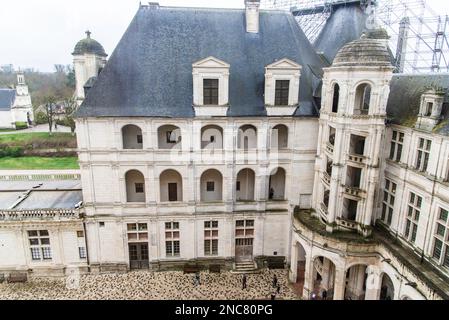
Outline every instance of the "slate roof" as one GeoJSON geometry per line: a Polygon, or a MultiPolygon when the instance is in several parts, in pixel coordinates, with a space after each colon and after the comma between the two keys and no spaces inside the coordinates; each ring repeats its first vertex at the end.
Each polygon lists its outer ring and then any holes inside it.
{"type": "Polygon", "coordinates": [[[256,34],[246,32],[245,9],[218,9],[163,7],[152,9],[146,6],[141,6],[108,62],[87,96],[77,113],[77,117],[118,117],[122,116],[137,117],[141,116],[154,117],[194,117],[192,90],[192,64],[209,56],[213,56],[230,64],[230,74],[229,93],[230,107],[227,116],[267,116],[264,104],[264,67],[282,58],[288,58],[303,66],[300,82],[300,106],[296,112],[295,116],[317,116],[319,107],[313,93],[319,92],[320,78],[324,64],[290,13],[284,11],[268,10],[260,10],[260,32],[256,34]]]}
{"type": "Polygon", "coordinates": [[[0,89],[0,111],[9,111],[13,105],[15,100],[16,94],[16,90],[12,89],[0,89]]]}
{"type": "Polygon", "coordinates": [[[0,181],[0,210],[23,210],[46,209],[74,209],[77,204],[83,200],[80,180],[69,180],[55,181],[0,181]]]}
{"type": "Polygon", "coordinates": [[[387,106],[387,114],[392,123],[399,124],[411,127],[415,125],[419,111],[421,95],[429,88],[437,89],[441,88],[446,91],[445,100],[442,113],[443,118],[440,124],[433,132],[449,135],[449,73],[435,73],[433,74],[398,74],[393,77],[390,87],[391,90],[387,106]]]}
{"type": "Polygon", "coordinates": [[[360,4],[354,3],[356,4],[348,4],[341,6],[335,7],[335,9],[331,15],[314,43],[314,47],[317,52],[322,52],[327,61],[331,64],[339,50],[346,44],[352,41],[359,39],[366,28],[367,15],[362,11],[360,4]]]}

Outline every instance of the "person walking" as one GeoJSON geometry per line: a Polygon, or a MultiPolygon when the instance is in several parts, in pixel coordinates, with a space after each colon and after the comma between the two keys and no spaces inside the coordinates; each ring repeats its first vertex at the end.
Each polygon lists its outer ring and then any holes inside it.
{"type": "Polygon", "coordinates": [[[247,287],[247,279],[246,274],[244,274],[242,280],[242,290],[246,289],[247,287]]]}
{"type": "Polygon", "coordinates": [[[322,295],[322,300],[327,300],[327,291],[325,290],[323,290],[322,295]]]}
{"type": "Polygon", "coordinates": [[[276,275],[274,275],[273,278],[272,284],[273,288],[276,288],[278,284],[278,280],[276,275]]]}
{"type": "Polygon", "coordinates": [[[280,284],[277,284],[276,291],[277,294],[280,294],[281,288],[280,284]]]}
{"type": "Polygon", "coordinates": [[[200,273],[198,272],[197,271],[195,275],[196,285],[201,285],[200,277],[200,273]]]}

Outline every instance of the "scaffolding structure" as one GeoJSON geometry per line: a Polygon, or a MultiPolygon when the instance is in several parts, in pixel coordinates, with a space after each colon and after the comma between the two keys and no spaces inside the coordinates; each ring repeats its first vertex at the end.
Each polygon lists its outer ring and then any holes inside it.
{"type": "Polygon", "coordinates": [[[359,4],[367,15],[367,27],[379,26],[385,28],[390,36],[390,46],[395,57],[397,72],[415,73],[436,72],[449,72],[449,17],[445,15],[439,15],[428,6],[425,0],[361,0],[357,1],[351,0],[261,0],[262,7],[280,9],[291,11],[304,32],[312,43],[316,40],[327,20],[337,6],[359,4]]]}

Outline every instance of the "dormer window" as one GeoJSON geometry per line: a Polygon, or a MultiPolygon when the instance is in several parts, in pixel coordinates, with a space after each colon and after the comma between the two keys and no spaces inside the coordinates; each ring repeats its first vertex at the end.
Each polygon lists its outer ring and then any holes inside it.
{"type": "Polygon", "coordinates": [[[196,116],[226,116],[229,105],[229,73],[230,65],[225,62],[214,57],[208,57],[197,62],[192,65],[193,86],[193,105],[195,110],[196,116]]]}
{"type": "Polygon", "coordinates": [[[290,80],[276,80],[275,99],[275,105],[278,106],[288,106],[289,102],[289,94],[290,80]]]}
{"type": "Polygon", "coordinates": [[[426,108],[426,112],[425,116],[430,117],[432,114],[433,106],[433,102],[428,102],[426,108]]]}
{"type": "Polygon", "coordinates": [[[292,116],[299,104],[299,90],[301,66],[295,62],[286,58],[284,58],[265,67],[265,104],[268,116],[292,116]]]}
{"type": "Polygon", "coordinates": [[[219,80],[217,79],[203,79],[203,101],[204,105],[218,105],[219,103],[219,80]]]}
{"type": "Polygon", "coordinates": [[[415,126],[420,129],[430,131],[434,129],[438,124],[440,120],[441,115],[444,101],[445,93],[437,90],[430,89],[425,92],[421,97],[421,104],[419,112],[418,119],[415,126]]]}

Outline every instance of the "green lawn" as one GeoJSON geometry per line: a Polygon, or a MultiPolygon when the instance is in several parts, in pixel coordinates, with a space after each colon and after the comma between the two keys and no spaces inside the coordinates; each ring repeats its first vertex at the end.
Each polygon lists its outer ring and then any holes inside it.
{"type": "Polygon", "coordinates": [[[37,138],[44,139],[49,141],[56,140],[65,139],[69,140],[76,139],[71,133],[54,133],[51,135],[48,133],[42,133],[38,132],[34,133],[18,133],[15,131],[8,134],[0,135],[0,144],[18,144],[20,145],[25,144],[33,139],[37,138]]]}
{"type": "Polygon", "coordinates": [[[78,161],[78,157],[49,157],[22,157],[16,158],[6,157],[4,158],[0,158],[0,170],[40,170],[63,169],[79,169],[78,161]]]}

